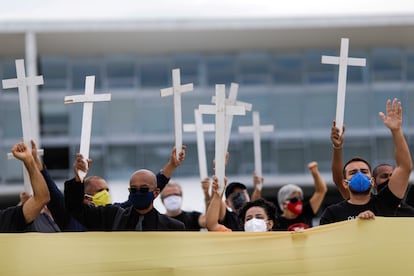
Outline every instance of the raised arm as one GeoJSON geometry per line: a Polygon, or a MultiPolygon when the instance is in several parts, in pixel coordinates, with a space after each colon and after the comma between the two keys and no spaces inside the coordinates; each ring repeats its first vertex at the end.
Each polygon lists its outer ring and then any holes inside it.
{"type": "Polygon", "coordinates": [[[216,176],[213,176],[212,191],[212,197],[206,213],[206,226],[209,231],[227,231],[228,229],[223,225],[219,223],[220,210],[223,203],[222,196],[217,192],[218,186],[218,180],[216,176]]]}
{"type": "Polygon", "coordinates": [[[389,180],[389,188],[394,195],[402,199],[408,186],[409,178],[413,165],[410,152],[402,130],[402,108],[401,103],[395,98],[392,102],[388,98],[386,105],[386,114],[379,112],[379,115],[384,124],[391,132],[393,138],[395,150],[395,158],[396,166],[389,180]]]}
{"type": "Polygon", "coordinates": [[[264,181],[264,180],[263,176],[261,176],[257,175],[256,170],[253,174],[253,176],[254,192],[253,190],[251,201],[253,201],[261,198],[262,197],[262,193],[261,192],[263,187],[264,181]]]}
{"type": "Polygon", "coordinates": [[[176,149],[174,145],[173,149],[171,153],[169,160],[166,165],[162,168],[160,172],[157,176],[157,186],[162,192],[162,190],[169,181],[173,174],[176,169],[181,165],[185,158],[185,154],[186,146],[182,144],[182,150],[179,154],[179,158],[177,160],[176,155],[176,149]]]}
{"type": "Polygon", "coordinates": [[[333,120],[333,125],[331,129],[331,140],[333,149],[333,153],[331,166],[332,174],[333,181],[341,195],[345,199],[349,199],[350,195],[348,190],[343,186],[343,163],[342,150],[344,139],[345,129],[345,125],[343,125],[343,129],[340,135],[339,130],[336,126],[336,122],[333,120]]]}
{"type": "Polygon", "coordinates": [[[33,191],[33,196],[29,198],[23,206],[23,212],[25,219],[26,223],[31,223],[40,213],[43,208],[48,202],[50,199],[49,193],[44,179],[38,168],[30,150],[28,146],[22,142],[17,144],[12,148],[12,152],[15,157],[23,162],[28,172],[30,179],[31,184],[33,191]]]}
{"type": "Polygon", "coordinates": [[[314,214],[316,214],[318,211],[324,199],[327,192],[327,188],[326,184],[321,175],[318,169],[318,163],[316,162],[311,162],[308,164],[308,168],[313,178],[314,182],[314,187],[315,189],[313,194],[309,201],[312,208],[314,214]]]}
{"type": "Polygon", "coordinates": [[[207,210],[208,207],[210,202],[211,198],[209,191],[210,187],[210,179],[208,176],[201,181],[202,190],[203,190],[205,206],[205,210],[207,210]]]}

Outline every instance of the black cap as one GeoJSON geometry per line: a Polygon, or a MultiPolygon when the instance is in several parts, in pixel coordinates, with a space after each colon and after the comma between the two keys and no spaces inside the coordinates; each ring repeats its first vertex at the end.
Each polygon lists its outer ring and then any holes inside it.
{"type": "Polygon", "coordinates": [[[235,188],[240,188],[244,190],[246,190],[247,189],[245,185],[241,183],[237,182],[232,182],[230,183],[226,186],[225,195],[227,199],[229,195],[232,194],[235,188]]]}

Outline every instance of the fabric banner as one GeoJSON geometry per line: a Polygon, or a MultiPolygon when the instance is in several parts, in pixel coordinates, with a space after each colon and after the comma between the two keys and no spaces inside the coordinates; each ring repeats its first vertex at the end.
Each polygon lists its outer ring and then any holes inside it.
{"type": "Polygon", "coordinates": [[[301,232],[277,232],[255,233],[231,232],[118,232],[48,233],[0,234],[1,254],[0,275],[194,275],[199,276],[208,275],[327,275],[411,275],[414,270],[413,257],[410,253],[414,247],[414,218],[384,218],[378,217],[372,221],[352,220],[308,229],[301,232]]]}

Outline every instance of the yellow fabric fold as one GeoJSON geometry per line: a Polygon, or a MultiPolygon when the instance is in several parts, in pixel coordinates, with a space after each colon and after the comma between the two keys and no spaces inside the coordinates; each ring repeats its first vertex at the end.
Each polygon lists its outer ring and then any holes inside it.
{"type": "Polygon", "coordinates": [[[96,232],[74,233],[51,233],[0,234],[1,254],[0,275],[6,275],[194,275],[198,276],[209,275],[368,275],[411,275],[414,270],[414,262],[411,253],[414,246],[414,218],[386,218],[378,217],[373,221],[352,220],[308,229],[301,232],[269,232],[265,233],[223,232],[96,232]]]}

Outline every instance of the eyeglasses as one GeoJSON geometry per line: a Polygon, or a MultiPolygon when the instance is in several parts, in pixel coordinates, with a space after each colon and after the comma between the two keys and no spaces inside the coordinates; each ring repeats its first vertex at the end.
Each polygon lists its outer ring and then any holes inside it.
{"type": "Polygon", "coordinates": [[[300,197],[295,197],[293,198],[287,199],[287,201],[289,201],[291,203],[295,203],[302,200],[301,199],[300,197]]]}
{"type": "Polygon", "coordinates": [[[138,192],[138,191],[142,193],[143,193],[149,192],[149,187],[142,187],[138,188],[134,187],[130,187],[129,186],[128,191],[133,194],[138,192]]]}

